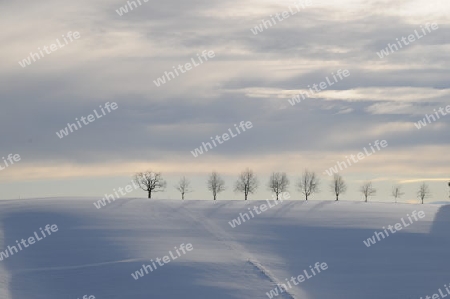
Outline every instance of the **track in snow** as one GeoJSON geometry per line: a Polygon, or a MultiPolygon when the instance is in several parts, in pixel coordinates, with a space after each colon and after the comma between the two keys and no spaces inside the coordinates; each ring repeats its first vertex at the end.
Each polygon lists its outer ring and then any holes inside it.
{"type": "MultiPolygon", "coordinates": [[[[183,206],[181,209],[176,210],[178,213],[182,209],[182,214],[188,217],[199,224],[219,241],[223,243],[226,247],[235,252],[237,256],[240,256],[248,264],[252,266],[254,270],[263,276],[263,277],[271,282],[274,288],[285,283],[277,278],[267,267],[263,266],[261,262],[243,246],[236,241],[232,236],[215,223],[203,215],[194,212],[183,206]]],[[[293,299],[298,299],[301,297],[295,294],[292,289],[288,289],[278,296],[278,298],[293,299]]],[[[166,205],[168,208],[175,209],[166,205]]]]}

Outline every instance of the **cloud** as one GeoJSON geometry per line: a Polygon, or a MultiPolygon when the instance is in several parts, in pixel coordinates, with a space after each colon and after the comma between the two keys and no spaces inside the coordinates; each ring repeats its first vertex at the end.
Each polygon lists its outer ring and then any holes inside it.
{"type": "MultiPolygon", "coordinates": [[[[412,122],[448,101],[450,90],[448,79],[450,70],[447,12],[449,8],[447,1],[336,1],[312,1],[314,5],[255,36],[249,30],[263,19],[288,8],[292,1],[190,1],[172,0],[148,3],[121,17],[114,11],[127,2],[122,0],[93,2],[82,0],[68,4],[56,1],[37,3],[29,1],[0,4],[2,13],[0,39],[2,46],[0,81],[2,104],[0,111],[0,136],[3,154],[18,153],[24,158],[21,165],[11,172],[11,178],[64,177],[131,172],[135,167],[155,165],[168,171],[177,171],[176,166],[203,172],[215,165],[235,171],[248,161],[261,161],[264,171],[274,168],[292,168],[292,161],[324,167],[321,156],[340,158],[343,151],[354,152],[375,139],[393,140],[388,151],[417,152],[427,146],[441,148],[449,147],[448,128],[450,117],[441,119],[428,134],[415,131],[412,122]],[[242,120],[253,121],[254,130],[206,155],[207,164],[188,158],[191,150],[242,120]],[[409,33],[425,22],[438,22],[441,28],[414,45],[380,61],[375,53],[397,38],[409,33]],[[60,141],[54,133],[81,116],[85,116],[106,101],[118,102],[119,110],[60,141]],[[17,63],[39,47],[47,45],[69,31],[80,31],[80,40],[22,69],[17,63]],[[294,106],[286,102],[292,95],[306,90],[308,85],[320,82],[338,69],[350,69],[350,77],[294,106]],[[203,50],[214,50],[216,58],[157,88],[152,82],[175,66],[188,62],[203,50]],[[317,153],[317,159],[304,159],[311,153],[317,153]]],[[[383,171],[410,171],[424,167],[441,172],[442,165],[426,158],[428,165],[414,159],[408,162],[394,163],[401,156],[393,154],[383,171]]],[[[384,167],[371,165],[381,172],[384,167]]]]}

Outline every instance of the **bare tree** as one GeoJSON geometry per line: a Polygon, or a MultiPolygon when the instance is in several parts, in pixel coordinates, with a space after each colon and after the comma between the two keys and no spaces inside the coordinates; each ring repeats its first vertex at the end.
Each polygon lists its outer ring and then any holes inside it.
{"type": "Polygon", "coordinates": [[[431,192],[429,187],[425,182],[421,184],[418,192],[417,193],[418,198],[420,199],[422,204],[424,203],[424,199],[427,198],[429,198],[431,196],[431,192]]]}
{"type": "Polygon", "coordinates": [[[235,184],[235,188],[234,191],[236,192],[240,192],[244,193],[245,199],[246,201],[248,198],[248,194],[252,194],[257,190],[258,186],[258,181],[253,171],[248,168],[240,174],[235,184]]]}
{"type": "Polygon", "coordinates": [[[188,193],[192,192],[191,188],[190,187],[190,181],[183,176],[179,181],[177,185],[175,187],[181,194],[182,196],[182,200],[184,200],[185,194],[188,193]]]}
{"type": "Polygon", "coordinates": [[[148,198],[151,198],[153,192],[159,192],[164,191],[164,190],[166,186],[166,181],[162,178],[162,174],[160,173],[155,172],[151,171],[145,171],[147,172],[142,172],[136,173],[133,179],[139,186],[143,190],[148,192],[148,198]]]}
{"type": "Polygon", "coordinates": [[[225,183],[224,181],[217,172],[212,172],[209,177],[207,183],[208,190],[212,192],[213,196],[213,199],[216,200],[218,194],[223,191],[225,190],[225,183]]]}
{"type": "Polygon", "coordinates": [[[363,194],[365,198],[365,202],[369,201],[368,200],[368,197],[372,196],[376,194],[376,189],[373,187],[372,182],[365,182],[360,188],[360,192],[363,193],[363,194]]]}
{"type": "MultiPolygon", "coordinates": [[[[448,182],[448,187],[450,188],[450,182],[448,182]]],[[[449,191],[449,199],[450,197],[450,190],[449,191]]]]}
{"type": "Polygon", "coordinates": [[[268,185],[268,189],[274,193],[276,194],[276,198],[278,201],[279,197],[279,194],[283,193],[281,192],[286,192],[290,182],[288,178],[287,177],[286,173],[282,172],[284,173],[276,172],[278,173],[272,173],[268,185]]]}
{"type": "Polygon", "coordinates": [[[339,196],[347,191],[347,186],[341,175],[337,174],[334,174],[332,183],[330,185],[331,192],[336,195],[336,201],[340,200],[339,199],[339,196]]]}
{"type": "Polygon", "coordinates": [[[298,189],[301,193],[305,195],[305,198],[307,202],[309,196],[320,191],[318,187],[320,182],[315,172],[311,172],[307,170],[305,170],[302,176],[299,180],[297,184],[298,189]]]}
{"type": "Polygon", "coordinates": [[[399,185],[397,185],[392,187],[392,193],[391,193],[395,200],[395,203],[397,203],[397,199],[401,198],[402,194],[403,196],[404,194],[401,190],[401,186],[399,185]]]}

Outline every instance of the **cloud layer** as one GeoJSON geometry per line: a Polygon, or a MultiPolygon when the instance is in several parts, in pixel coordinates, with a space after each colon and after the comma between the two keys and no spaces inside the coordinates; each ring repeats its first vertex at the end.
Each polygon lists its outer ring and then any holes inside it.
{"type": "Polygon", "coordinates": [[[403,179],[448,177],[442,161],[448,163],[450,115],[418,131],[413,124],[435,109],[449,105],[450,52],[448,15],[449,1],[373,1],[367,0],[311,1],[313,5],[254,36],[251,29],[293,4],[289,1],[215,1],[193,0],[148,1],[121,17],[116,12],[126,1],[79,1],[68,3],[53,0],[42,3],[27,1],[0,4],[0,41],[2,48],[0,79],[1,100],[0,119],[1,156],[16,152],[23,158],[19,166],[0,172],[1,180],[47,179],[91,176],[125,175],[149,165],[170,173],[188,172],[206,173],[215,168],[229,174],[250,164],[264,173],[279,169],[295,173],[306,167],[320,172],[377,139],[389,140],[389,147],[378,157],[345,171],[350,175],[362,174],[373,179],[380,177],[403,179]],[[243,120],[253,122],[252,130],[198,158],[193,157],[190,151],[243,120]],[[60,140],[54,133],[108,101],[118,103],[119,110],[60,140]],[[80,39],[24,68],[17,63],[45,45],[49,45],[69,31],[80,31],[80,39]],[[381,60],[376,54],[398,38],[409,35],[427,23],[438,23],[439,29],[381,60]],[[159,87],[152,82],[179,65],[187,63],[204,50],[214,50],[215,58],[159,87]],[[321,82],[340,69],[348,69],[352,75],[292,107],[288,101],[293,95],[321,82]]]}

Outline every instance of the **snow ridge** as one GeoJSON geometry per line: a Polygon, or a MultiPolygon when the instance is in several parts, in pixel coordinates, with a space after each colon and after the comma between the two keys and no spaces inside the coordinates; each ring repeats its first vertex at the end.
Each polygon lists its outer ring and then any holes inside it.
{"type": "MultiPolygon", "coordinates": [[[[236,241],[230,234],[226,232],[220,227],[215,223],[203,215],[194,212],[190,210],[183,206],[182,208],[182,214],[190,218],[196,222],[200,224],[218,240],[231,250],[236,251],[236,254],[242,256],[243,259],[247,261],[247,263],[254,267],[255,270],[264,275],[274,286],[278,286],[283,283],[266,267],[261,264],[248,250],[236,241]]],[[[284,297],[288,299],[300,299],[290,290],[284,290],[284,297]]]]}
{"type": "MultiPolygon", "coordinates": [[[[270,280],[274,285],[279,286],[284,283],[278,280],[275,275],[272,274],[270,270],[265,267],[259,262],[256,260],[248,259],[248,263],[258,270],[262,274],[270,280]]],[[[299,299],[294,295],[296,294],[291,293],[291,291],[292,290],[283,288],[283,292],[284,294],[280,297],[284,298],[283,297],[291,299],[299,299]]]]}

